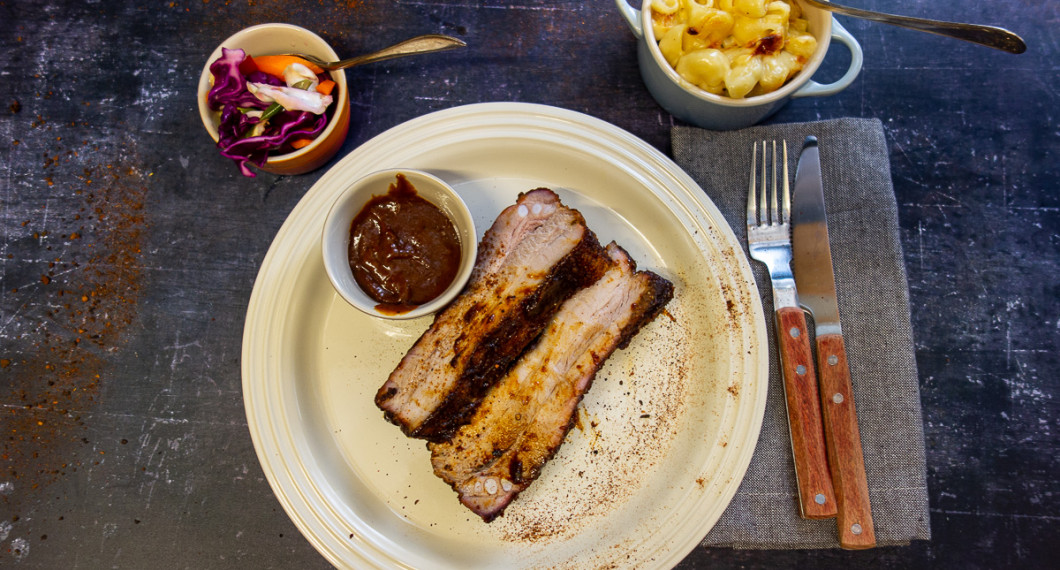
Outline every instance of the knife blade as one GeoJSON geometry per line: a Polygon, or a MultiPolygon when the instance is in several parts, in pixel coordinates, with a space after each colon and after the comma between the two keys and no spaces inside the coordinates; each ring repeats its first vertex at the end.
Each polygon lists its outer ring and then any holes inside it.
{"type": "Polygon", "coordinates": [[[851,377],[840,319],[828,230],[817,137],[806,137],[798,162],[792,200],[793,271],[800,302],[813,316],[822,412],[830,467],[837,503],[837,522],[840,546],[846,549],[861,549],[875,547],[875,537],[862,447],[856,411],[851,377]]]}

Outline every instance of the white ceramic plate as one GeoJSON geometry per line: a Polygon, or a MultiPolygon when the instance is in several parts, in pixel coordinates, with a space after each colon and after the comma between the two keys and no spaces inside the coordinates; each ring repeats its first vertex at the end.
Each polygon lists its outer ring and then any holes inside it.
{"type": "Polygon", "coordinates": [[[589,116],[545,106],[513,103],[487,103],[449,109],[414,119],[375,137],[342,159],[309,190],[278,232],[255,282],[245,325],[242,366],[244,398],[249,426],[261,465],[279,501],[307,539],[330,563],[345,567],[483,568],[670,567],[680,561],[710,530],[737,491],[755,447],[764,411],[767,373],[765,322],[748,262],[732,230],[697,184],[669,159],[629,133],[589,116]],[[555,189],[566,203],[581,210],[603,244],[614,239],[640,264],[675,282],[675,297],[665,312],[606,363],[579,408],[577,424],[536,482],[510,505],[504,516],[487,525],[459,504],[454,491],[433,475],[425,443],[407,438],[374,407],[373,395],[403,354],[429,324],[429,318],[398,322],[372,318],[347,305],[331,288],[320,258],[319,236],[328,208],[345,185],[372,171],[392,167],[426,169],[451,183],[469,204],[481,233],[520,192],[543,186],[555,189]]]}

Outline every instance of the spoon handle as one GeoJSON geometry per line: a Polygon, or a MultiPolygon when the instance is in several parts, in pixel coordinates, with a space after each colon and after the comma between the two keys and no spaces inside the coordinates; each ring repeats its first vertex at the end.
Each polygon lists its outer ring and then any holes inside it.
{"type": "Polygon", "coordinates": [[[438,52],[467,46],[464,41],[450,36],[434,34],[430,34],[412,38],[376,52],[330,63],[318,63],[322,68],[334,71],[348,68],[357,65],[387,60],[412,55],[438,52]]]}
{"type": "Polygon", "coordinates": [[[999,27],[962,23],[957,23],[887,14],[838,5],[824,0],[800,0],[807,4],[828,11],[849,16],[950,37],[982,45],[1015,54],[1026,52],[1026,44],[1019,36],[1012,32],[999,27]]]}

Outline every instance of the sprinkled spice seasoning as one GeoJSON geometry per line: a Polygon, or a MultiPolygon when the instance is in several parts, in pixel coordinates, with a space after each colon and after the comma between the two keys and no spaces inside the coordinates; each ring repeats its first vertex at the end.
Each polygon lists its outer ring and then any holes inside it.
{"type": "Polygon", "coordinates": [[[34,489],[82,466],[84,446],[96,445],[88,437],[81,411],[90,410],[98,397],[100,383],[106,380],[108,358],[124,345],[126,328],[136,320],[142,278],[140,260],[147,226],[143,206],[148,176],[134,167],[118,164],[83,166],[80,149],[45,152],[41,180],[50,187],[54,176],[63,195],[48,191],[55,199],[75,201],[63,205],[61,217],[50,211],[22,224],[28,230],[26,236],[36,242],[36,247],[23,247],[24,255],[36,256],[22,264],[37,266],[38,282],[8,287],[4,312],[11,311],[3,351],[11,351],[0,355],[0,377],[21,405],[7,407],[0,420],[3,436],[0,463],[5,479],[15,481],[16,488],[34,489]],[[82,169],[78,175],[70,177],[70,167],[82,169]]]}

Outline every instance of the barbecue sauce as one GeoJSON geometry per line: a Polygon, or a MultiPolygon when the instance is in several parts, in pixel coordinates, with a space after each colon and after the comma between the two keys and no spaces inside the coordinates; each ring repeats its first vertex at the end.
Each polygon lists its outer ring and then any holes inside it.
{"type": "Polygon", "coordinates": [[[441,295],[455,279],[460,263],[460,243],[454,223],[436,206],[420,196],[404,175],[398,174],[385,195],[373,196],[352,221],[348,254],[350,265],[357,283],[371,298],[380,303],[375,309],[392,314],[404,313],[441,295]]]}

